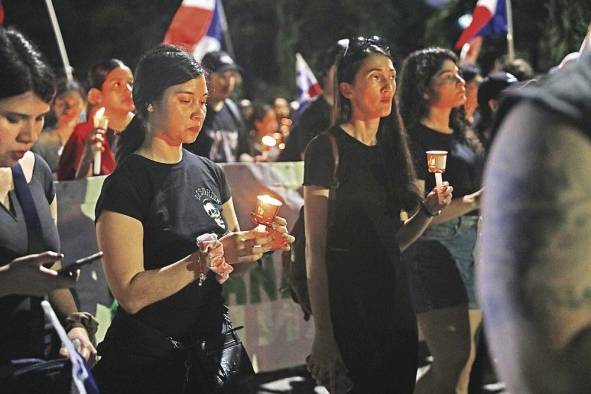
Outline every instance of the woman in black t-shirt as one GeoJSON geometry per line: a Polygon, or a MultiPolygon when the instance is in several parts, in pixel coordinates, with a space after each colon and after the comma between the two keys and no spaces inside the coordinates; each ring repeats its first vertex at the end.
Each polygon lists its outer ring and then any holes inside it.
{"type": "Polygon", "coordinates": [[[470,369],[475,355],[474,343],[481,316],[474,289],[474,255],[481,190],[482,147],[473,131],[465,126],[463,107],[466,99],[465,82],[460,75],[456,56],[450,51],[440,48],[430,48],[414,52],[405,60],[401,77],[399,96],[402,117],[409,136],[418,179],[424,190],[429,190],[434,184],[434,175],[428,173],[425,152],[429,150],[444,150],[448,152],[445,176],[454,186],[454,199],[448,209],[432,221],[431,226],[404,255],[411,268],[411,288],[419,325],[434,359],[431,369],[417,383],[415,393],[467,393],[470,369]]]}
{"type": "Polygon", "coordinates": [[[305,153],[304,200],[309,291],[315,326],[315,335],[308,367],[314,378],[333,392],[341,393],[352,388],[357,393],[411,393],[414,385],[417,353],[416,323],[409,298],[406,270],[400,262],[400,249],[404,249],[418,237],[436,213],[451,201],[451,187],[445,186],[432,190],[419,209],[405,224],[400,221],[401,210],[414,211],[419,201],[414,185],[414,176],[404,135],[399,124],[394,99],[396,74],[388,47],[377,37],[351,39],[338,65],[335,90],[338,119],[330,130],[338,146],[340,162],[337,176],[339,183],[336,199],[330,203],[333,221],[328,228],[329,194],[334,166],[328,134],[322,134],[311,141],[305,153]]]}
{"type": "MultiPolygon", "coordinates": [[[[119,164],[115,172],[106,179],[96,209],[98,243],[104,252],[103,266],[109,286],[120,306],[103,342],[98,347],[102,357],[94,371],[102,393],[150,393],[217,392],[214,383],[217,372],[198,362],[204,354],[200,352],[202,340],[217,340],[227,325],[221,287],[236,263],[254,262],[270,249],[270,241],[264,232],[239,232],[230,192],[221,168],[210,160],[183,150],[182,143],[192,143],[200,132],[206,113],[207,87],[203,69],[191,54],[173,46],[161,45],[148,52],[139,62],[136,70],[133,95],[138,113],[120,140],[119,164]],[[195,238],[214,233],[220,239],[197,247],[195,238]]],[[[293,238],[287,234],[285,219],[277,218],[273,226],[284,235],[287,250],[293,238]]]]}

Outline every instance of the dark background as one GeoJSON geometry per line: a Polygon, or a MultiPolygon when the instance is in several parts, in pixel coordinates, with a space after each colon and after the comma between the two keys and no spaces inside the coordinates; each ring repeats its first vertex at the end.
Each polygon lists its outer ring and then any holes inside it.
{"type": "MultiPolygon", "coordinates": [[[[245,69],[244,82],[240,95],[266,101],[279,94],[291,99],[295,94],[295,52],[299,51],[315,70],[325,50],[340,38],[358,35],[380,35],[389,41],[398,67],[406,54],[429,45],[452,47],[461,32],[456,22],[459,16],[474,9],[475,0],[254,0],[223,0],[237,62],[245,69]],[[439,7],[430,6],[428,2],[445,4],[439,7]]],[[[75,76],[83,79],[90,64],[103,57],[118,57],[133,67],[144,51],[161,42],[169,23],[181,0],[53,0],[71,64],[75,69],[75,76]]],[[[591,0],[513,0],[516,54],[530,61],[537,72],[544,72],[561,60],[564,55],[578,49],[591,18],[591,0]]],[[[57,70],[61,70],[61,61],[44,0],[3,0],[6,16],[5,25],[17,27],[38,45],[57,70]]],[[[504,37],[486,37],[479,60],[485,72],[490,69],[495,59],[507,52],[504,37]]]]}

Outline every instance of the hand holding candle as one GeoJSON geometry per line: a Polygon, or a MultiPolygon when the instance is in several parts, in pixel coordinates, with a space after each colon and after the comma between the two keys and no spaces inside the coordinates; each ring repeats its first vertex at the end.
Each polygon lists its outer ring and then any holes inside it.
{"type": "MultiPolygon", "coordinates": [[[[106,131],[108,127],[109,119],[104,116],[105,108],[101,106],[95,113],[93,117],[93,122],[94,128],[99,129],[106,131]]],[[[101,156],[102,152],[99,150],[94,153],[93,168],[93,175],[100,175],[101,171],[101,156]]]]}
{"type": "Polygon", "coordinates": [[[257,203],[254,212],[251,213],[251,217],[253,222],[259,226],[254,230],[267,232],[271,238],[270,246],[272,250],[277,250],[281,249],[285,250],[289,250],[289,244],[293,242],[294,238],[290,235],[289,235],[286,227],[287,223],[283,218],[277,216],[278,211],[283,204],[278,200],[268,195],[259,195],[257,198],[257,203]]]}
{"type": "Polygon", "coordinates": [[[442,175],[446,169],[447,151],[430,150],[426,152],[427,157],[427,161],[428,171],[431,173],[435,173],[436,185],[440,187],[443,183],[442,175]]]}

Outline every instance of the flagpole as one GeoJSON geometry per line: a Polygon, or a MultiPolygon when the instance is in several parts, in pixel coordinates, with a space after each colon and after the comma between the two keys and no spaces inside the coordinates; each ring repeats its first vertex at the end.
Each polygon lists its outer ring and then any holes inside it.
{"type": "Polygon", "coordinates": [[[224,41],[226,46],[226,50],[230,55],[234,59],[236,59],[231,39],[229,33],[229,31],[224,9],[221,0],[216,0],[217,4],[215,5],[219,7],[220,19],[222,26],[222,30],[224,41]]]}
{"type": "Polygon", "coordinates": [[[512,7],[511,0],[506,0],[507,27],[507,36],[508,60],[512,62],[515,58],[514,40],[513,31],[512,7]]]}
{"type": "Polygon", "coordinates": [[[72,71],[67,54],[61,33],[59,25],[52,2],[52,0],[45,0],[48,11],[56,39],[58,46],[60,54],[64,67],[66,77],[68,81],[72,81],[73,79],[72,71]]]}

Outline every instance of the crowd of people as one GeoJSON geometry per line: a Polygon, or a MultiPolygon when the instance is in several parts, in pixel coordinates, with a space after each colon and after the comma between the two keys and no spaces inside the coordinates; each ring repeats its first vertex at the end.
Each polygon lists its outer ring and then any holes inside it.
{"type": "Polygon", "coordinates": [[[280,216],[268,225],[281,235],[281,247],[265,230],[240,230],[224,171],[217,163],[288,161],[304,161],[303,188],[308,286],[315,330],[309,357],[304,361],[312,377],[332,393],[474,393],[469,381],[478,379],[472,368],[483,341],[483,320],[501,376],[515,393],[581,393],[589,391],[589,268],[587,263],[589,187],[586,174],[590,126],[591,55],[587,53],[535,81],[531,67],[524,60],[506,61],[484,76],[476,65],[464,64],[451,50],[435,47],[418,50],[401,59],[377,36],[342,39],[327,51],[319,71],[323,94],[299,110],[281,96],[268,103],[235,100],[235,88],[246,75],[230,55],[222,51],[208,52],[199,63],[189,51],[163,44],[146,52],[134,68],[115,58],[96,61],[84,82],[57,81],[38,50],[18,31],[1,28],[0,33],[0,301],[0,383],[11,392],[24,392],[15,374],[18,359],[51,359],[68,353],[59,343],[47,342],[40,301],[48,297],[82,356],[90,362],[101,393],[246,392],[245,386],[229,386],[204,362],[205,348],[233,332],[222,294],[222,284],[232,275],[246,272],[266,253],[291,248],[290,225],[280,216]],[[61,261],[54,180],[64,181],[107,174],[96,208],[96,234],[107,284],[119,306],[103,341],[97,346],[93,338],[96,326],[91,315],[78,311],[72,289],[77,277],[58,275],[61,261]],[[426,162],[426,151],[446,151],[445,182],[437,182],[426,162]],[[433,358],[430,368],[417,379],[419,335],[433,358]]]}

